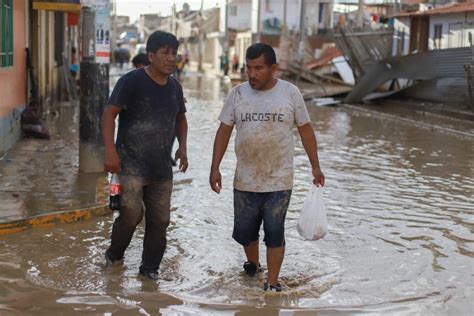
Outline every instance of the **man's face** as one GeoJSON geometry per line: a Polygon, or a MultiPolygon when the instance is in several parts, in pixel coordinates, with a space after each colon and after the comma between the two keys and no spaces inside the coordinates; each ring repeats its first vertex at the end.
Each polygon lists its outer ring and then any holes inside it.
{"type": "Polygon", "coordinates": [[[158,49],[155,53],[148,52],[148,56],[150,63],[151,67],[158,72],[167,75],[171,75],[175,70],[176,62],[177,50],[167,46],[158,49]]]}
{"type": "Polygon", "coordinates": [[[255,59],[246,59],[247,74],[249,79],[249,83],[252,88],[258,90],[267,90],[268,86],[272,81],[274,73],[276,69],[276,65],[272,65],[270,66],[265,63],[265,58],[263,54],[255,59]]]}

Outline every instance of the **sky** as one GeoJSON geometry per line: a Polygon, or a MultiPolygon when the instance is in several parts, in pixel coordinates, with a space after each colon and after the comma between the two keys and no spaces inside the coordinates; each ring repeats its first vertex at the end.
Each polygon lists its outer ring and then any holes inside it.
{"type": "MultiPolygon", "coordinates": [[[[171,9],[174,2],[178,11],[182,8],[184,2],[187,2],[190,6],[192,10],[198,10],[201,5],[201,0],[131,0],[115,0],[117,5],[117,15],[127,15],[131,17],[129,21],[133,22],[138,19],[140,14],[149,13],[156,13],[160,12],[162,16],[166,16],[171,14],[171,9]]],[[[204,9],[210,8],[215,6],[220,0],[204,0],[204,9]]]]}
{"type": "MultiPolygon", "coordinates": [[[[140,14],[149,13],[161,13],[162,16],[166,16],[171,14],[171,9],[174,2],[178,11],[182,8],[183,3],[187,2],[190,6],[192,10],[198,10],[201,4],[201,0],[114,0],[117,4],[117,15],[125,15],[130,16],[130,21],[133,23],[138,19],[140,14]]],[[[221,0],[203,0],[203,5],[204,9],[215,7],[221,0]]],[[[398,0],[365,0],[364,3],[393,3],[398,0]]],[[[358,0],[336,0],[336,2],[343,2],[347,3],[349,2],[358,3],[358,0]]],[[[295,0],[287,0],[291,2],[295,0]]]]}

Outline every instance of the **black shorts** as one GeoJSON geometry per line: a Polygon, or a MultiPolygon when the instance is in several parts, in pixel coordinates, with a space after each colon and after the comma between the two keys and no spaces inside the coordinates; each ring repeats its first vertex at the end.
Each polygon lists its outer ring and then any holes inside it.
{"type": "Polygon", "coordinates": [[[271,248],[280,247],[285,245],[284,232],[284,223],[292,191],[290,190],[260,193],[241,191],[234,189],[234,223],[233,238],[240,244],[247,247],[251,241],[259,240],[259,232],[262,221],[264,225],[264,240],[267,247],[271,248]]]}

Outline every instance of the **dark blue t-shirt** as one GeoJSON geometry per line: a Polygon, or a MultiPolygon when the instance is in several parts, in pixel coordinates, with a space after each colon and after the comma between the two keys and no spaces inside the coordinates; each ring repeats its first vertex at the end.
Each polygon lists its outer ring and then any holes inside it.
{"type": "Polygon", "coordinates": [[[175,126],[177,113],[186,112],[181,84],[176,79],[170,76],[165,85],[159,85],[141,68],[125,74],[116,84],[109,100],[109,104],[122,108],[119,117],[118,132],[116,145],[121,161],[122,173],[143,177],[149,180],[159,180],[172,179],[171,151],[172,142],[175,132],[175,126]]]}

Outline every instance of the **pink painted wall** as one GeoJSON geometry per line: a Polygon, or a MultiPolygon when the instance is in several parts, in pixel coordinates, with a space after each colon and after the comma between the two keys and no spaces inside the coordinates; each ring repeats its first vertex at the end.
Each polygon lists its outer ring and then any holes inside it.
{"type": "Polygon", "coordinates": [[[4,68],[0,68],[0,118],[6,115],[16,108],[25,105],[27,101],[26,94],[26,63],[25,59],[26,37],[26,0],[16,0],[11,2],[13,3],[14,53],[13,67],[4,68]]]}

